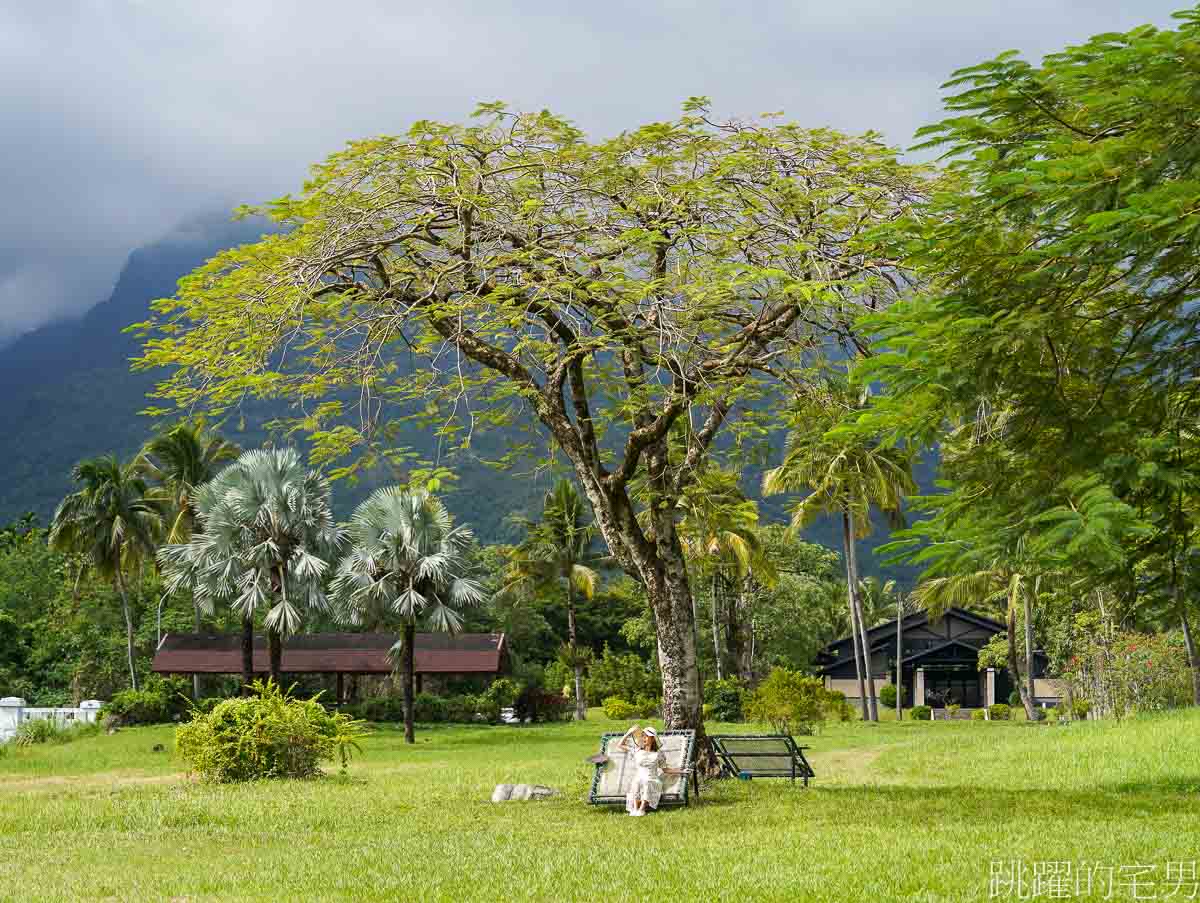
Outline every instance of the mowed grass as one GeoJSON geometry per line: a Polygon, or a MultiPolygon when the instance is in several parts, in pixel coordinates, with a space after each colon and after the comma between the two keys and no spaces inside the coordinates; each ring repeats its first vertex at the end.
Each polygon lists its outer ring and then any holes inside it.
{"type": "Polygon", "coordinates": [[[0,764],[0,899],[432,900],[618,900],[644,896],[674,900],[981,900],[989,896],[989,862],[1062,860],[1155,865],[1200,859],[1200,712],[1184,712],[1117,723],[1083,723],[1062,727],[976,722],[849,724],[832,726],[808,741],[818,778],[808,791],[784,781],[720,781],[706,788],[701,805],[636,819],[585,803],[599,732],[619,728],[596,712],[585,725],[421,728],[413,748],[392,728],[379,729],[345,776],[221,788],[191,782],[172,752],[172,728],[133,729],[59,746],[9,751],[0,764]],[[562,796],[546,802],[490,804],[494,784],[521,781],[559,787],[562,796]]]}

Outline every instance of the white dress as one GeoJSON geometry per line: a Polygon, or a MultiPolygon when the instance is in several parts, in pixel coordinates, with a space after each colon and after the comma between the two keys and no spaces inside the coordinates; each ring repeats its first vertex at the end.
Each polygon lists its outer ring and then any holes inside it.
{"type": "Polygon", "coordinates": [[[644,800],[648,808],[657,809],[663,789],[663,770],[666,765],[665,755],[660,751],[634,749],[629,753],[636,768],[635,774],[627,795],[627,810],[631,812],[636,811],[638,800],[644,800]]]}

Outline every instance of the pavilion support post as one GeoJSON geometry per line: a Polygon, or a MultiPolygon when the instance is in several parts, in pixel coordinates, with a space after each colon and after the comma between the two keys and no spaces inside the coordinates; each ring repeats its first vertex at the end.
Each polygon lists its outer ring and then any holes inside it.
{"type": "Polygon", "coordinates": [[[340,671],[336,673],[336,683],[335,698],[336,704],[340,706],[345,702],[344,687],[344,674],[340,671]]]}
{"type": "Polygon", "coordinates": [[[986,673],[985,707],[990,707],[996,703],[996,669],[988,667],[986,673]]]}
{"type": "Polygon", "coordinates": [[[925,672],[923,667],[919,667],[915,669],[914,678],[914,706],[920,706],[925,705],[925,672]]]}

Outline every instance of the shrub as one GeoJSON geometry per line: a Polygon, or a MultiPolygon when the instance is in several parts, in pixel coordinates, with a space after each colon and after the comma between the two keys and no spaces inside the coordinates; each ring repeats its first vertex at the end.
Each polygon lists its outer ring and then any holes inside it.
{"type": "MultiPolygon", "coordinates": [[[[448,720],[448,705],[445,699],[431,693],[424,692],[414,695],[414,721],[425,723],[441,723],[448,720]]],[[[395,720],[403,720],[402,701],[400,699],[400,716],[395,720]]]]}
{"type": "Polygon", "coordinates": [[[891,683],[883,685],[878,692],[879,703],[887,708],[894,708],[896,704],[898,693],[897,688],[891,683]]]}
{"type": "Polygon", "coordinates": [[[831,717],[835,717],[838,721],[846,722],[854,720],[858,717],[854,707],[849,704],[843,691],[827,691],[826,710],[831,717]]]}
{"type": "Polygon", "coordinates": [[[961,709],[961,704],[950,704],[946,707],[948,714],[952,717],[958,713],[961,709]]]}
{"type": "Polygon", "coordinates": [[[1086,699],[1077,697],[1072,702],[1070,710],[1071,716],[1079,720],[1083,720],[1087,718],[1091,710],[1091,702],[1086,699]]]}
{"type": "Polygon", "coordinates": [[[633,704],[637,717],[648,718],[659,716],[661,707],[660,699],[646,695],[640,695],[633,704]]]}
{"type": "Polygon", "coordinates": [[[1008,700],[1008,704],[1010,708],[1020,708],[1023,704],[1021,700],[1019,691],[1013,690],[1010,694],[1008,700]]]}
{"type": "Polygon", "coordinates": [[[585,685],[587,699],[594,700],[617,696],[630,701],[641,696],[660,697],[662,692],[661,678],[657,671],[635,653],[615,654],[606,645],[603,654],[591,663],[585,685]]]}
{"type": "Polygon", "coordinates": [[[989,718],[992,720],[1009,720],[1011,716],[1012,707],[1003,703],[996,703],[988,707],[989,718]]]}
{"type": "Polygon", "coordinates": [[[633,704],[617,696],[611,696],[603,700],[602,707],[605,715],[609,720],[627,721],[637,717],[637,712],[633,704]]]}
{"type": "MultiPolygon", "coordinates": [[[[397,696],[367,697],[356,703],[343,707],[342,711],[350,717],[361,720],[375,722],[403,722],[403,708],[402,699],[397,696]]],[[[429,694],[418,694],[414,701],[414,708],[417,708],[419,699],[429,694]]],[[[414,712],[416,720],[424,720],[414,712]]]]}
{"type": "Polygon", "coordinates": [[[932,708],[927,705],[919,705],[913,707],[910,711],[910,718],[915,721],[924,720],[932,720],[932,708]]]}
{"type": "Polygon", "coordinates": [[[30,719],[22,722],[15,732],[12,741],[15,746],[28,746],[40,744],[59,744],[98,733],[100,729],[100,724],[77,723],[62,727],[53,719],[30,719]]]}
{"type": "Polygon", "coordinates": [[[775,732],[786,734],[810,734],[825,720],[833,701],[820,678],[807,676],[797,671],[783,667],[775,667],[750,696],[744,707],[746,717],[757,722],[769,724],[775,732]]]}
{"type": "Polygon", "coordinates": [[[506,678],[499,678],[494,680],[483,695],[488,701],[489,707],[493,702],[498,710],[504,708],[513,706],[520,692],[520,688],[513,680],[506,678]]]}
{"type": "Polygon", "coordinates": [[[971,714],[971,719],[977,721],[981,721],[986,720],[986,716],[983,709],[974,709],[971,714]]]}
{"type": "Polygon", "coordinates": [[[546,690],[572,698],[574,694],[574,676],[572,670],[562,662],[554,660],[545,667],[542,680],[542,687],[546,690]]]}
{"type": "Polygon", "coordinates": [[[344,771],[352,750],[360,750],[359,742],[364,735],[361,723],[344,714],[328,712],[316,697],[305,700],[292,698],[271,682],[256,681],[253,685],[254,696],[226,699],[207,713],[197,712],[192,721],[177,728],[176,743],[179,753],[203,780],[216,783],[229,783],[265,778],[305,778],[320,774],[319,763],[339,758],[344,771]]]}
{"type": "Polygon", "coordinates": [[[745,692],[735,679],[726,678],[721,680],[712,679],[704,683],[704,697],[710,708],[707,717],[724,722],[740,722],[743,718],[743,704],[745,692]]]}
{"type": "Polygon", "coordinates": [[[112,717],[116,723],[124,725],[165,723],[184,719],[192,709],[192,703],[186,694],[189,688],[186,683],[177,679],[167,680],[155,677],[148,680],[140,690],[126,690],[116,693],[101,711],[101,717],[112,717]]]}
{"type": "Polygon", "coordinates": [[[515,715],[522,721],[528,719],[532,721],[563,721],[571,716],[571,707],[566,697],[559,693],[554,693],[535,686],[527,686],[519,695],[514,705],[515,715]]]}

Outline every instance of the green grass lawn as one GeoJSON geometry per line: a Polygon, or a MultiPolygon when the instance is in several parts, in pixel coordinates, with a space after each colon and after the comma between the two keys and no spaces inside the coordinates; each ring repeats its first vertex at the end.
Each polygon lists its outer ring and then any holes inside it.
{"type": "MultiPolygon", "coordinates": [[[[1059,727],[973,722],[838,724],[808,740],[818,779],[808,791],[781,781],[721,781],[706,789],[701,805],[636,819],[585,804],[591,769],[583,760],[596,750],[599,731],[618,728],[595,712],[587,724],[492,728],[434,727],[419,729],[415,747],[405,747],[400,732],[382,727],[344,777],[226,787],[203,786],[187,779],[172,752],[172,728],[142,728],[34,749],[10,749],[0,763],[0,898],[462,900],[544,899],[787,900],[980,900],[988,897],[991,861],[1097,861],[1107,866],[1154,865],[1161,882],[1168,862],[1200,860],[1200,712],[1059,727]],[[495,783],[546,783],[564,792],[552,801],[493,805],[488,801],[495,783]]],[[[1127,887],[1115,889],[1110,899],[1134,899],[1127,887]]]]}

